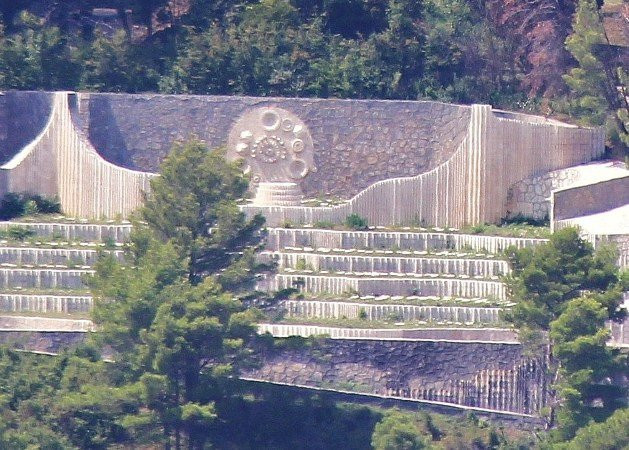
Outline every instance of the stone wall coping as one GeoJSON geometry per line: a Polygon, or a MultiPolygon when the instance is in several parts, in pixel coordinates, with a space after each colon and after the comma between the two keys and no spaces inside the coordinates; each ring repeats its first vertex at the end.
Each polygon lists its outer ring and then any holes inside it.
{"type": "MultiPolygon", "coordinates": [[[[200,99],[208,99],[220,101],[227,101],[235,99],[245,99],[266,102],[293,100],[305,102],[326,103],[382,103],[380,104],[395,103],[424,104],[435,104],[460,107],[466,109],[470,109],[472,105],[445,102],[430,100],[406,100],[384,99],[366,99],[332,98],[300,97],[287,97],[273,96],[265,97],[242,95],[213,95],[191,94],[139,93],[101,92],[75,91],[76,94],[84,94],[95,97],[98,96],[110,96],[143,99],[159,98],[200,99]]],[[[51,93],[54,91],[46,91],[51,93]]]]}
{"type": "MultiPolygon", "coordinates": [[[[310,334],[310,336],[324,336],[328,339],[336,340],[375,341],[392,341],[415,342],[443,342],[460,343],[522,345],[518,340],[461,339],[435,338],[424,337],[424,338],[401,337],[393,336],[389,337],[371,336],[330,336],[325,332],[328,330],[341,330],[350,332],[363,331],[367,330],[370,333],[412,332],[416,331],[420,332],[477,331],[483,331],[510,332],[515,335],[515,331],[510,329],[485,327],[481,328],[463,327],[441,327],[437,328],[433,327],[419,328],[373,328],[366,329],[335,327],[328,327],[315,325],[299,324],[285,324],[259,323],[258,325],[263,327],[284,326],[282,327],[297,326],[304,326],[309,328],[314,331],[321,331],[321,334],[310,334]]],[[[270,330],[265,330],[263,334],[267,332],[271,334],[270,330]]]]}
{"type": "Polygon", "coordinates": [[[27,331],[58,332],[88,332],[93,331],[94,326],[91,320],[83,319],[71,319],[53,318],[30,316],[6,315],[0,317],[0,332],[17,331],[27,331]]]}

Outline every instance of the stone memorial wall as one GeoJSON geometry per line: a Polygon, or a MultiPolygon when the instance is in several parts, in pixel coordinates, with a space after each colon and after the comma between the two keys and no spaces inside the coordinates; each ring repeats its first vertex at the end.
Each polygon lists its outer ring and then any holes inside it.
{"type": "Polygon", "coordinates": [[[297,223],[342,222],[351,212],[366,217],[371,225],[416,224],[456,226],[498,221],[508,214],[509,189],[519,181],[593,160],[603,152],[603,132],[599,129],[584,129],[540,117],[497,111],[486,105],[464,106],[422,101],[398,101],[113,94],[6,92],[0,100],[0,152],[8,161],[0,168],[0,191],[26,191],[59,196],[65,213],[90,218],[126,216],[142,202],[142,192],[149,190],[148,181],[175,141],[197,136],[211,147],[226,146],[228,158],[242,158],[251,177],[256,200],[244,209],[250,213],[262,212],[272,226],[288,221],[297,223]],[[339,197],[346,202],[332,207],[302,207],[302,197],[339,197]],[[23,131],[11,131],[20,128],[14,121],[24,122],[23,131]]]}

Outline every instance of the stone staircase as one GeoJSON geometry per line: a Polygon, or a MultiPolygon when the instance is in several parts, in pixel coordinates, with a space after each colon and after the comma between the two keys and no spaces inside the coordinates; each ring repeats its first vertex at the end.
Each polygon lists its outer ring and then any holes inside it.
{"type": "Polygon", "coordinates": [[[371,329],[378,326],[403,328],[436,326],[467,327],[490,327],[504,325],[500,312],[510,306],[502,278],[511,271],[501,252],[511,245],[521,248],[536,245],[545,241],[541,239],[515,238],[463,234],[453,230],[425,231],[341,231],[306,228],[294,229],[274,228],[269,230],[267,249],[260,256],[264,262],[276,261],[278,270],[276,274],[258,282],[258,289],[271,291],[289,288],[296,288],[301,295],[283,302],[284,318],[267,326],[272,326],[287,325],[295,334],[310,335],[315,325],[371,329]]]}

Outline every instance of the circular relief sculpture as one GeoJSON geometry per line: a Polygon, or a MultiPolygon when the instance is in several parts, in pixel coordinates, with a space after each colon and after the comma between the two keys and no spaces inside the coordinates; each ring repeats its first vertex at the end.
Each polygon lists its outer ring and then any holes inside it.
{"type": "Polygon", "coordinates": [[[286,157],[287,151],[283,141],[276,136],[263,136],[256,141],[252,148],[251,155],[253,157],[258,157],[262,161],[269,164],[274,163],[280,159],[285,159],[286,157]]]}
{"type": "Polygon", "coordinates": [[[260,107],[245,112],[233,125],[229,135],[227,157],[231,159],[245,159],[243,167],[247,167],[252,176],[253,184],[260,183],[286,182],[295,183],[307,176],[310,171],[316,171],[313,160],[313,141],[307,126],[294,114],[279,107],[260,107]]]}
{"type": "Polygon", "coordinates": [[[306,176],[308,172],[308,168],[305,161],[299,159],[295,159],[290,162],[289,168],[292,178],[297,179],[302,178],[306,176]]]}
{"type": "Polygon", "coordinates": [[[278,128],[280,121],[279,115],[276,111],[272,110],[267,110],[262,112],[260,116],[261,118],[261,122],[263,126],[266,130],[274,130],[278,128]]]}

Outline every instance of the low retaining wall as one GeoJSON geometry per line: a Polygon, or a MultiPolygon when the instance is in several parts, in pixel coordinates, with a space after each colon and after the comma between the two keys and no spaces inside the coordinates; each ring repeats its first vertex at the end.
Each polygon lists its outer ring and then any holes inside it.
{"type": "Polygon", "coordinates": [[[0,316],[0,334],[7,332],[85,332],[93,331],[94,326],[90,320],[70,319],[47,318],[22,316],[0,316]]]}
{"type": "Polygon", "coordinates": [[[60,223],[38,223],[24,222],[4,221],[0,223],[0,230],[6,230],[12,227],[26,228],[33,231],[38,236],[53,238],[57,238],[68,241],[77,241],[100,242],[111,239],[116,242],[123,242],[129,239],[132,228],[132,224],[90,224],[70,223],[66,224],[60,223]]]}
{"type": "Polygon", "coordinates": [[[84,279],[94,273],[92,270],[67,270],[45,269],[26,269],[16,268],[10,269],[4,268],[0,268],[0,289],[15,288],[58,289],[78,289],[85,288],[84,279]]]}
{"type": "Polygon", "coordinates": [[[551,220],[554,222],[603,212],[629,204],[629,176],[605,181],[597,183],[554,191],[552,194],[551,211],[551,220]]]}
{"type": "Polygon", "coordinates": [[[430,232],[400,232],[378,231],[342,231],[302,228],[268,228],[267,249],[277,251],[289,247],[304,247],[333,249],[337,248],[346,249],[386,249],[397,248],[403,250],[414,250],[418,251],[435,250],[466,250],[483,251],[491,253],[498,253],[511,246],[519,248],[529,247],[547,242],[546,239],[503,237],[452,233],[430,232]]]}
{"type": "Polygon", "coordinates": [[[263,290],[276,291],[289,288],[296,288],[301,292],[319,294],[344,295],[350,293],[357,293],[361,295],[383,295],[406,296],[416,295],[444,297],[479,298],[492,298],[498,300],[506,300],[506,287],[503,282],[468,279],[460,279],[392,277],[353,277],[279,273],[257,283],[257,288],[263,290]]]}
{"type": "Polygon", "coordinates": [[[467,343],[473,342],[511,344],[519,345],[517,334],[514,330],[499,328],[428,328],[406,329],[374,329],[344,328],[308,325],[277,324],[263,323],[258,325],[258,333],[270,333],[275,337],[280,338],[294,336],[306,337],[317,336],[328,336],[333,339],[389,340],[436,341],[467,343]]]}
{"type": "Polygon", "coordinates": [[[488,324],[501,322],[500,314],[503,310],[499,308],[450,306],[435,306],[380,304],[307,300],[288,300],[283,302],[287,317],[329,319],[359,319],[363,313],[365,320],[380,320],[440,322],[488,324]]]}
{"type": "Polygon", "coordinates": [[[438,402],[525,414],[537,414],[546,403],[546,382],[543,362],[527,360],[523,357],[521,346],[509,344],[400,341],[328,340],[312,342],[302,348],[271,349],[260,353],[261,366],[242,373],[245,378],[303,386],[337,389],[361,393],[438,402]]]}
{"type": "MultiPolygon", "coordinates": [[[[0,247],[0,264],[29,265],[39,266],[52,265],[75,266],[93,266],[98,260],[100,252],[95,250],[90,250],[71,248],[38,248],[16,247],[0,247]]],[[[114,251],[102,250],[103,253],[109,253],[114,255],[119,261],[123,261],[124,251],[114,251]]]]}
{"type": "Polygon", "coordinates": [[[276,253],[263,253],[260,257],[278,261],[280,268],[296,268],[302,265],[310,270],[319,271],[323,270],[337,272],[341,271],[346,272],[379,273],[384,275],[390,273],[423,274],[448,274],[471,277],[480,276],[484,278],[505,275],[510,271],[507,261],[494,259],[448,258],[442,258],[420,257],[408,255],[392,256],[366,256],[358,254],[346,255],[335,254],[280,252],[276,253]]]}
{"type": "Polygon", "coordinates": [[[8,294],[0,294],[0,311],[16,313],[23,312],[36,312],[45,314],[50,312],[61,313],[88,313],[93,308],[93,300],[92,296],[50,295],[8,294]]]}

